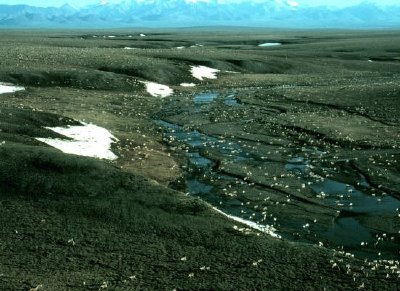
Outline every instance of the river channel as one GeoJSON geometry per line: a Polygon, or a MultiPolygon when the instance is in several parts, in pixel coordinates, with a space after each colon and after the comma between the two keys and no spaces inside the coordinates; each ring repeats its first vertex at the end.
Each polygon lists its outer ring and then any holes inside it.
{"type": "Polygon", "coordinates": [[[185,191],[189,194],[200,198],[227,215],[251,222],[255,225],[269,229],[280,238],[303,243],[308,243],[349,252],[360,258],[374,259],[378,258],[391,259],[398,258],[399,252],[397,239],[381,229],[373,227],[367,222],[373,219],[379,220],[383,216],[397,215],[400,205],[400,200],[388,195],[371,195],[370,186],[365,176],[357,172],[351,173],[355,178],[352,183],[346,183],[330,178],[322,177],[316,173],[331,169],[316,169],[316,160],[323,159],[326,154],[322,148],[301,148],[291,145],[282,151],[288,154],[280,156],[277,163],[270,148],[251,146],[227,128],[228,135],[217,132],[203,131],[209,112],[218,110],[229,112],[238,112],[247,110],[246,105],[236,98],[235,92],[222,93],[214,92],[201,92],[182,101],[182,96],[173,97],[165,106],[156,122],[164,136],[164,140],[176,154],[184,155],[186,162],[182,166],[185,172],[185,191]],[[281,169],[281,174],[265,179],[273,182],[280,179],[288,183],[284,186],[277,183],[264,182],[260,175],[251,178],[254,171],[271,171],[272,164],[281,169]],[[204,120],[198,123],[187,123],[191,115],[193,121],[204,120]],[[308,194],[304,196],[295,194],[304,190],[308,194]],[[247,176],[242,172],[251,172],[247,176]]]}

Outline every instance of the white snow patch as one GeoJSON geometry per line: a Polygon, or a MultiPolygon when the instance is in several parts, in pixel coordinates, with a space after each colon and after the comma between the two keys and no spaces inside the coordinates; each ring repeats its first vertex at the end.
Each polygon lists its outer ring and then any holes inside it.
{"type": "Polygon", "coordinates": [[[141,33],[140,36],[141,37],[146,37],[146,34],[141,33]]]}
{"type": "Polygon", "coordinates": [[[216,73],[220,72],[220,70],[211,68],[204,66],[191,66],[191,70],[190,70],[193,77],[198,79],[200,80],[204,80],[204,78],[211,79],[217,79],[216,73]]]}
{"type": "Polygon", "coordinates": [[[109,35],[108,38],[115,38],[117,36],[111,35],[109,35]]]}
{"type": "Polygon", "coordinates": [[[138,48],[130,47],[124,47],[125,50],[134,50],[138,48]]]}
{"type": "Polygon", "coordinates": [[[72,139],[70,140],[55,138],[36,138],[36,139],[60,150],[65,153],[91,157],[102,159],[114,160],[118,158],[110,149],[112,143],[118,140],[106,129],[92,124],[82,123],[83,125],[62,127],[45,127],[48,129],[72,139]]]}
{"type": "Polygon", "coordinates": [[[287,4],[292,7],[298,7],[300,5],[299,2],[293,1],[287,1],[287,4]]]}
{"type": "Polygon", "coordinates": [[[248,226],[254,229],[267,234],[273,237],[281,239],[281,236],[274,232],[277,230],[272,226],[268,225],[263,225],[247,220],[235,216],[229,215],[220,210],[215,207],[213,207],[214,210],[228,218],[248,226]]]}
{"type": "Polygon", "coordinates": [[[180,86],[185,87],[194,87],[197,85],[193,83],[181,83],[180,86]]]}
{"type": "Polygon", "coordinates": [[[264,43],[257,46],[261,47],[265,47],[278,46],[282,45],[282,43],[278,43],[268,42],[269,43],[264,43]]]}
{"type": "Polygon", "coordinates": [[[24,87],[16,86],[12,85],[14,84],[4,83],[0,83],[0,94],[9,93],[13,93],[13,92],[25,90],[25,88],[24,87]]]}
{"type": "Polygon", "coordinates": [[[211,1],[209,0],[185,0],[185,3],[189,3],[194,4],[194,3],[203,2],[207,3],[211,1]]]}
{"type": "Polygon", "coordinates": [[[176,47],[176,49],[184,49],[186,47],[182,46],[178,46],[180,47],[176,47]]]}
{"type": "Polygon", "coordinates": [[[194,44],[196,45],[191,45],[190,48],[202,47],[205,45],[198,44],[194,44]]]}
{"type": "Polygon", "coordinates": [[[168,86],[152,82],[151,82],[145,81],[147,82],[141,82],[144,83],[146,85],[146,89],[149,94],[155,97],[167,97],[173,94],[173,89],[172,89],[168,86]]]}

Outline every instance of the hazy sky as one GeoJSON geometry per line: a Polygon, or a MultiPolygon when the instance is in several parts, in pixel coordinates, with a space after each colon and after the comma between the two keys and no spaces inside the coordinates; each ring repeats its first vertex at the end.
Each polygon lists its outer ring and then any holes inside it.
{"type": "MultiPolygon", "coordinates": [[[[100,3],[100,1],[107,1],[105,0],[49,0],[45,1],[41,0],[0,0],[0,4],[8,4],[12,5],[19,4],[26,4],[36,6],[60,6],[66,3],[77,6],[84,6],[84,5],[100,3]]],[[[364,1],[362,0],[326,0],[322,1],[314,0],[295,0],[301,5],[305,5],[318,6],[322,5],[337,6],[348,6],[356,4],[364,1]]],[[[400,0],[369,0],[369,2],[374,2],[380,5],[389,5],[400,4],[400,0]]],[[[225,2],[239,2],[244,0],[222,0],[225,2]]],[[[107,0],[110,2],[120,2],[124,0],[107,0]]],[[[253,2],[269,2],[267,1],[257,0],[253,2]]],[[[199,0],[202,1],[207,1],[205,0],[199,0]]],[[[274,1],[270,0],[268,1],[274,1]]]]}

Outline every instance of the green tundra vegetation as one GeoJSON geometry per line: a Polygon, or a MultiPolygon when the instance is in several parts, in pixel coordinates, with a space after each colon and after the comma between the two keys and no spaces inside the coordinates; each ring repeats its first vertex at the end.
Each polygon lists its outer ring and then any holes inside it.
{"type": "Polygon", "coordinates": [[[5,86],[23,86],[25,90],[0,94],[0,220],[2,227],[0,242],[0,290],[399,290],[400,211],[400,35],[399,31],[286,30],[233,28],[171,29],[96,30],[0,30],[0,83],[5,86]],[[79,126],[83,122],[106,128],[116,139],[110,150],[119,158],[108,160],[65,153],[36,138],[64,138],[51,127],[79,126]],[[170,86],[174,93],[164,98],[147,93],[145,81],[170,86]],[[216,78],[195,79],[190,70],[197,66],[217,69],[216,78]],[[214,207],[252,223],[245,224],[220,214],[214,207]],[[253,226],[271,225],[271,232],[253,226]],[[201,147],[192,141],[202,139],[201,147]]]}

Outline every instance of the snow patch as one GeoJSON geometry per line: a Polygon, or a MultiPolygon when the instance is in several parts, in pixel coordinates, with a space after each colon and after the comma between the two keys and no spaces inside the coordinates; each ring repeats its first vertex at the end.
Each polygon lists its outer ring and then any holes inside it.
{"type": "Polygon", "coordinates": [[[14,84],[4,83],[0,83],[0,94],[11,93],[18,91],[26,90],[25,89],[24,87],[16,86],[12,85],[14,84]]]}
{"type": "Polygon", "coordinates": [[[139,36],[142,37],[146,37],[146,34],[141,33],[139,36]]]}
{"type": "Polygon", "coordinates": [[[299,2],[293,1],[287,1],[287,4],[292,7],[298,7],[300,5],[299,2]]]}
{"type": "Polygon", "coordinates": [[[180,86],[185,87],[194,87],[197,85],[193,83],[181,83],[180,86]]]}
{"type": "Polygon", "coordinates": [[[191,66],[191,70],[190,70],[193,77],[200,80],[204,80],[204,78],[211,79],[217,79],[216,73],[220,72],[220,70],[204,66],[191,66]]]}
{"type": "Polygon", "coordinates": [[[167,97],[173,94],[173,89],[172,89],[168,86],[152,82],[145,81],[147,82],[141,82],[144,84],[145,84],[147,92],[151,95],[155,97],[167,97]]]}
{"type": "Polygon", "coordinates": [[[97,158],[102,159],[114,160],[118,158],[111,150],[111,144],[118,140],[109,131],[104,128],[92,124],[82,123],[83,125],[62,127],[45,127],[48,129],[72,139],[71,140],[56,138],[36,138],[36,140],[40,141],[60,150],[65,153],[97,158]]]}
{"type": "Polygon", "coordinates": [[[282,45],[282,43],[277,43],[269,42],[267,43],[260,44],[257,46],[261,47],[265,47],[278,46],[282,45]]]}
{"type": "Polygon", "coordinates": [[[272,226],[268,225],[263,225],[247,220],[235,216],[229,215],[220,210],[215,207],[213,207],[214,210],[228,218],[248,226],[251,228],[267,234],[273,237],[281,239],[281,236],[276,233],[276,229],[272,226]]]}
{"type": "Polygon", "coordinates": [[[185,0],[185,3],[189,3],[192,4],[196,3],[201,2],[209,3],[211,1],[209,0],[185,0]]]}
{"type": "Polygon", "coordinates": [[[134,50],[138,48],[130,47],[124,47],[125,50],[134,50]]]}

